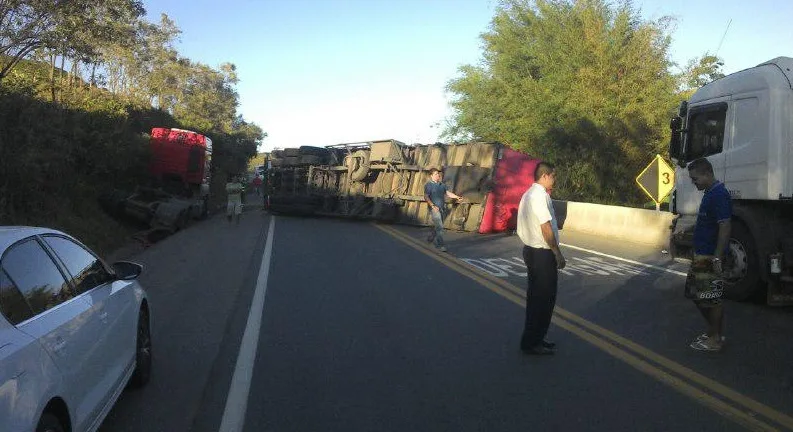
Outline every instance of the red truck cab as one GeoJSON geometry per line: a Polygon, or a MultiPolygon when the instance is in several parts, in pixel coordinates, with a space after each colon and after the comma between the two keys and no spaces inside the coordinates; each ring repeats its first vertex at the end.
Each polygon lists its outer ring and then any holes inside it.
{"type": "Polygon", "coordinates": [[[211,139],[201,134],[187,130],[172,128],[152,128],[150,143],[152,155],[149,166],[150,173],[158,184],[171,188],[178,185],[184,190],[196,191],[207,180],[209,172],[209,163],[211,155],[212,145],[211,139]]]}

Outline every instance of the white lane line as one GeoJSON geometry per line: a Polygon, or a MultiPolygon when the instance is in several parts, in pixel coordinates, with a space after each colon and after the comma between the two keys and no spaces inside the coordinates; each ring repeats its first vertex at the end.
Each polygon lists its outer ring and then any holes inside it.
{"type": "Polygon", "coordinates": [[[264,304],[271,259],[274,230],[275,217],[271,216],[264,253],[258,276],[255,290],[234,371],[219,431],[224,432],[239,432],[243,431],[251,382],[255,363],[264,304]]]}
{"type": "Polygon", "coordinates": [[[604,253],[571,245],[563,243],[559,245],[569,248],[593,254],[629,263],[647,268],[651,268],[657,270],[681,276],[687,276],[686,273],[663,267],[640,262],[604,253]]]}

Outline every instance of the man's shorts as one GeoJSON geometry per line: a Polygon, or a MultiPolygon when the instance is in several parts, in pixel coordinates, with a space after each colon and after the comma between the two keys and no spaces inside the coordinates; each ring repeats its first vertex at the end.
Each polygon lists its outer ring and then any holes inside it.
{"type": "Polygon", "coordinates": [[[238,202],[228,202],[227,204],[227,208],[226,212],[227,216],[238,215],[242,214],[242,204],[238,202]]]}
{"type": "Polygon", "coordinates": [[[723,279],[713,269],[712,256],[706,256],[696,255],[692,261],[691,267],[688,273],[685,288],[685,294],[687,298],[691,298],[698,306],[705,307],[712,307],[720,304],[723,296],[723,279]]]}

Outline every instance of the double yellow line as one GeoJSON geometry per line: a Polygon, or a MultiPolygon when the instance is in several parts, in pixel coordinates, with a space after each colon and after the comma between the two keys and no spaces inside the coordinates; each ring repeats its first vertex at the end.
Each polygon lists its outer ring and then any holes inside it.
{"type": "MultiPolygon", "coordinates": [[[[704,376],[686,367],[557,306],[552,322],[605,352],[706,406],[723,416],[751,430],[766,431],[793,430],[793,418],[748,397],[718,382],[704,376]]],[[[505,280],[496,277],[464,264],[448,255],[439,253],[422,242],[386,225],[373,225],[377,228],[455,271],[471,279],[495,293],[520,306],[525,307],[525,295],[523,290],[505,280]]]]}

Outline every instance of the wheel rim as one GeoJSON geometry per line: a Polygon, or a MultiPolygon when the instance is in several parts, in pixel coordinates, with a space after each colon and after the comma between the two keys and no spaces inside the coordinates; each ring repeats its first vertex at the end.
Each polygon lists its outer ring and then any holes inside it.
{"type": "Polygon", "coordinates": [[[748,255],[744,246],[739,242],[734,239],[730,239],[724,275],[726,280],[730,282],[736,282],[742,279],[747,275],[749,266],[748,255]]]}

